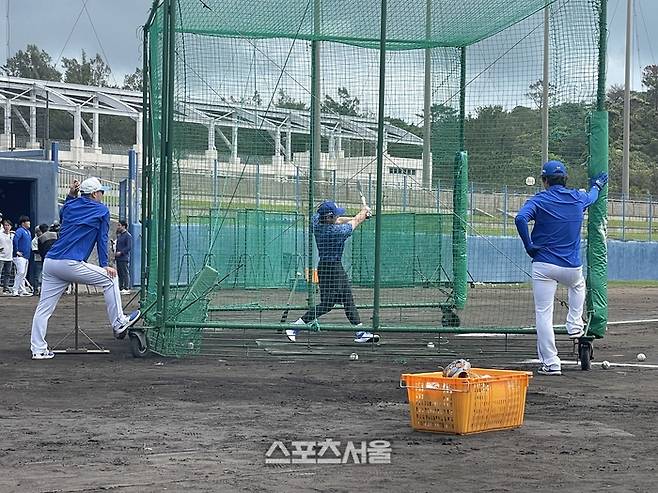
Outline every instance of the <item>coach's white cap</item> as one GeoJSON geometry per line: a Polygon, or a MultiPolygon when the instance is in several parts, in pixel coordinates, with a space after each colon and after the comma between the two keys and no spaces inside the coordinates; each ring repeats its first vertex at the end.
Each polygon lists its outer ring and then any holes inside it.
{"type": "Polygon", "coordinates": [[[94,177],[91,177],[84,180],[80,185],[80,192],[84,194],[91,194],[98,191],[106,192],[109,191],[109,187],[103,186],[98,178],[94,177]]]}

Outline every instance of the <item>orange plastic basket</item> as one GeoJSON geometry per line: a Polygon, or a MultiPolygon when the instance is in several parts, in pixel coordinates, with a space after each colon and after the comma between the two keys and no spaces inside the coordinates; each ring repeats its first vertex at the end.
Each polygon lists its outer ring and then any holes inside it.
{"type": "Polygon", "coordinates": [[[527,387],[532,374],[529,372],[472,368],[470,378],[447,378],[440,372],[409,374],[402,374],[400,386],[407,389],[412,427],[417,430],[444,433],[465,434],[519,427],[523,422],[527,387]]]}

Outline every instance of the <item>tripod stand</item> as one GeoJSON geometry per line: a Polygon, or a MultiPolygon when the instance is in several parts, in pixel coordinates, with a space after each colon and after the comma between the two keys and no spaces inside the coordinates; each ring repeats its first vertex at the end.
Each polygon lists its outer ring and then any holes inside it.
{"type": "Polygon", "coordinates": [[[54,353],[63,354],[105,354],[110,353],[110,350],[102,347],[93,341],[89,335],[80,328],[79,323],[79,291],[77,282],[74,286],[74,328],[62,339],[56,344],[53,350],[54,353]],[[73,347],[70,346],[64,349],[58,349],[61,344],[71,336],[73,336],[73,347]],[[93,348],[88,348],[84,346],[80,346],[80,335],[84,336],[89,343],[93,344],[93,348]]]}

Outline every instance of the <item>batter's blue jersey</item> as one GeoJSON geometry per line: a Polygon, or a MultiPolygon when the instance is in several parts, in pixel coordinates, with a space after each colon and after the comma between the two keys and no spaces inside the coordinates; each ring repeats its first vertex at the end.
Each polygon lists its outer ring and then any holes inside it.
{"type": "Polygon", "coordinates": [[[53,244],[46,258],[84,261],[88,260],[95,244],[97,247],[99,267],[108,267],[108,251],[110,216],[109,209],[103,204],[84,196],[75,198],[68,196],[60,215],[61,227],[58,240],[53,244]]]}
{"type": "Polygon", "coordinates": [[[578,267],[582,265],[580,256],[581,230],[585,209],[597,200],[599,191],[595,185],[588,193],[558,185],[554,185],[527,200],[516,216],[515,223],[526,250],[531,243],[538,250],[533,258],[533,262],[544,262],[563,267],[578,267]],[[528,221],[535,221],[531,236],[528,232],[528,221]]]}
{"type": "Polygon", "coordinates": [[[352,225],[348,223],[344,224],[325,224],[320,222],[318,214],[314,214],[312,219],[313,223],[313,229],[320,260],[329,261],[340,261],[342,257],[345,242],[352,234],[353,230],[352,225]]]}

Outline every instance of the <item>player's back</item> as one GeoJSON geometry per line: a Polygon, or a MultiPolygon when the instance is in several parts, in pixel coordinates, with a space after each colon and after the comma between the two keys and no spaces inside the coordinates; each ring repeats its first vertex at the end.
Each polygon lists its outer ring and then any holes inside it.
{"type": "Polygon", "coordinates": [[[549,188],[539,193],[532,198],[534,209],[533,219],[535,223],[531,235],[533,244],[540,249],[532,261],[539,262],[545,262],[566,267],[577,267],[581,265],[580,255],[581,231],[584,215],[584,209],[589,205],[587,193],[557,185],[549,188]]]}
{"type": "Polygon", "coordinates": [[[86,261],[89,257],[94,246],[100,237],[101,229],[109,225],[109,209],[103,204],[83,196],[78,198],[73,198],[66,201],[61,212],[61,227],[59,233],[59,238],[52,246],[46,258],[86,261]]]}

